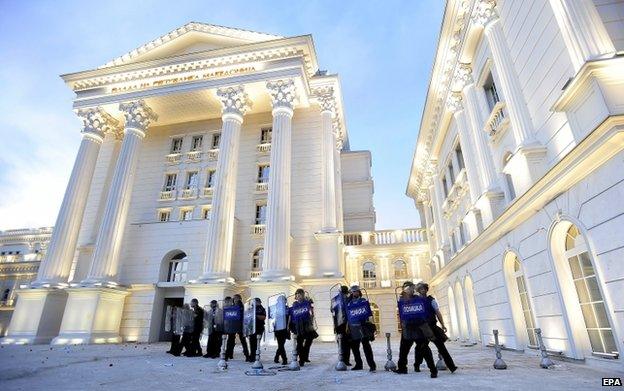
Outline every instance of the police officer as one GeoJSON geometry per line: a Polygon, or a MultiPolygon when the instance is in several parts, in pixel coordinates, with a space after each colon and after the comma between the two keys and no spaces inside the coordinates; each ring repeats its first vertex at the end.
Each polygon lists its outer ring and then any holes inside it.
{"type": "MultiPolygon", "coordinates": [[[[445,333],[447,330],[444,324],[444,321],[437,302],[432,296],[428,295],[429,285],[426,283],[422,282],[416,285],[416,290],[420,296],[426,298],[430,313],[431,314],[428,320],[429,325],[434,333],[435,339],[432,341],[445,362],[446,366],[452,374],[454,372],[458,369],[445,345],[445,342],[448,338],[445,333]],[[441,329],[437,324],[436,320],[441,324],[441,329]]],[[[419,355],[419,351],[416,349],[414,367],[416,372],[420,372],[419,368],[422,361],[423,357],[419,355]]]]}
{"type": "Polygon", "coordinates": [[[249,336],[249,340],[250,354],[246,362],[254,362],[257,349],[258,345],[258,336],[262,336],[265,330],[266,311],[261,302],[260,298],[255,298],[255,314],[256,318],[255,333],[249,336]]]}
{"type": "Polygon", "coordinates": [[[193,330],[191,334],[190,344],[190,352],[187,351],[189,357],[202,356],[202,349],[200,343],[200,339],[202,332],[203,328],[204,310],[200,307],[196,298],[191,299],[191,308],[193,312],[193,330]]]}
{"type": "MultiPolygon", "coordinates": [[[[287,327],[274,331],[274,335],[277,341],[278,346],[275,355],[274,359],[274,363],[279,363],[279,359],[282,358],[282,365],[288,365],[287,356],[285,346],[286,340],[291,338],[290,336],[290,332],[287,327]]],[[[286,304],[286,300],[285,296],[279,296],[277,300],[278,300],[278,305],[282,306],[285,310],[286,314],[286,324],[288,324],[288,307],[286,304]]]]}
{"type": "MultiPolygon", "coordinates": [[[[180,343],[179,351],[184,348],[182,355],[187,356],[192,356],[191,345],[193,330],[192,310],[188,303],[184,303],[181,313],[183,317],[182,324],[182,337],[180,343]]],[[[178,351],[177,354],[173,353],[177,356],[181,354],[178,351]]]]}
{"type": "Polygon", "coordinates": [[[430,370],[432,378],[436,378],[438,373],[431,351],[428,345],[429,340],[434,338],[433,333],[429,326],[428,321],[431,315],[426,299],[416,294],[414,284],[408,281],[403,284],[403,292],[398,303],[402,327],[402,332],[400,345],[399,358],[395,372],[399,374],[407,374],[407,358],[412,345],[416,342],[416,349],[420,355],[424,358],[430,370]]]}
{"type": "Polygon", "coordinates": [[[210,303],[210,308],[211,316],[212,322],[207,326],[210,328],[210,332],[208,338],[206,354],[202,357],[209,358],[218,358],[220,354],[222,343],[223,325],[217,323],[217,316],[219,308],[217,300],[212,300],[210,303]]]}
{"type": "Polygon", "coordinates": [[[318,337],[318,334],[314,328],[313,318],[314,314],[313,309],[312,300],[305,297],[305,291],[302,289],[297,289],[295,293],[295,301],[290,309],[290,326],[291,330],[296,336],[296,341],[299,363],[302,367],[306,362],[310,362],[309,357],[310,348],[314,339],[318,337]]]}
{"type": "MultiPolygon", "coordinates": [[[[249,362],[250,358],[250,355],[247,342],[242,330],[242,328],[237,334],[240,342],[242,346],[244,355],[245,357],[245,361],[249,362]]],[[[240,308],[241,318],[241,325],[243,321],[244,311],[244,306],[241,295],[235,294],[233,297],[234,304],[240,308]]]]}
{"type": "Polygon", "coordinates": [[[350,330],[351,344],[355,362],[355,366],[351,370],[363,370],[363,364],[359,349],[361,343],[370,372],[376,372],[376,367],[370,342],[374,337],[374,330],[369,319],[372,314],[368,300],[363,298],[359,286],[355,285],[350,288],[351,294],[351,299],[347,307],[348,321],[348,325],[350,330]]]}
{"type": "Polygon", "coordinates": [[[342,324],[336,324],[336,319],[334,316],[334,330],[335,334],[340,336],[341,345],[340,347],[343,361],[347,366],[351,366],[350,359],[350,353],[352,349],[351,342],[350,334],[347,328],[346,315],[346,307],[351,299],[348,287],[343,285],[340,288],[340,294],[342,302],[341,308],[333,308],[332,312],[341,311],[343,316],[345,320],[342,324]]]}
{"type": "Polygon", "coordinates": [[[172,335],[171,345],[169,350],[165,353],[176,355],[180,355],[179,351],[180,341],[181,336],[176,329],[176,319],[178,311],[178,307],[172,306],[168,306],[169,316],[169,323],[168,327],[172,335]]]}

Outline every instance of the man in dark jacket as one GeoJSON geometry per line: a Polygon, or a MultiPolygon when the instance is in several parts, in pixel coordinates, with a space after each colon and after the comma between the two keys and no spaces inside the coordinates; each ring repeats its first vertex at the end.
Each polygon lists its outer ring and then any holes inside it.
{"type": "Polygon", "coordinates": [[[202,356],[202,349],[200,343],[200,338],[203,330],[204,310],[200,307],[196,298],[191,299],[191,308],[193,311],[193,331],[191,335],[190,347],[190,351],[188,354],[189,357],[202,356]]]}
{"type": "Polygon", "coordinates": [[[211,320],[208,325],[209,329],[209,333],[207,345],[207,349],[206,353],[203,357],[210,358],[217,358],[219,357],[222,344],[223,326],[223,319],[217,319],[219,309],[217,300],[212,300],[210,304],[210,309],[206,311],[210,311],[210,315],[209,317],[211,320]]]}
{"type": "MultiPolygon", "coordinates": [[[[229,358],[233,359],[233,350],[235,343],[235,338],[237,334],[242,346],[244,355],[245,357],[245,361],[249,361],[250,355],[247,342],[244,336],[241,328],[240,332],[237,332],[236,335],[230,335],[228,338],[228,346],[232,346],[229,350],[230,355],[229,358]]],[[[244,305],[242,301],[242,297],[238,294],[234,294],[233,299],[234,304],[240,308],[241,319],[240,317],[241,326],[242,325],[244,310],[244,305]]]]}
{"type": "Polygon", "coordinates": [[[347,326],[346,315],[346,307],[351,299],[349,292],[349,287],[342,285],[340,288],[340,297],[336,297],[337,306],[331,310],[334,316],[334,331],[336,335],[340,336],[340,347],[343,361],[347,366],[351,366],[350,359],[350,353],[352,349],[350,333],[347,326]],[[336,324],[338,315],[343,318],[341,324],[336,324]],[[336,313],[340,311],[340,316],[336,313]],[[341,299],[340,303],[337,302],[341,299]]]}
{"type": "Polygon", "coordinates": [[[247,360],[249,362],[254,362],[258,345],[259,336],[261,337],[265,330],[266,309],[263,307],[259,298],[255,298],[255,311],[256,321],[255,334],[250,335],[249,338],[250,354],[247,360]]]}

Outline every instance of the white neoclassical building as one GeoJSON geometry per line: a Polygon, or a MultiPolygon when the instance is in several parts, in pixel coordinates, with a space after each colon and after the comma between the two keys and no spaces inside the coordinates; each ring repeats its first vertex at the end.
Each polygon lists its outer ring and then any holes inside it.
{"type": "MultiPolygon", "coordinates": [[[[319,71],[312,36],[283,37],[199,23],[189,23],[95,69],[61,76],[75,94],[74,110],[83,121],[82,140],[47,253],[33,282],[18,292],[16,307],[4,343],[100,343],[126,341],[157,341],[162,338],[164,306],[197,297],[201,304],[235,293],[264,299],[280,291],[289,294],[303,286],[316,301],[318,330],[323,340],[334,340],[329,309],[329,288],[336,283],[362,281],[374,293],[391,299],[395,278],[421,277],[428,260],[425,230],[376,232],[370,152],[350,150],[338,76],[319,71]],[[374,264],[380,272],[357,269],[374,264]]],[[[387,313],[376,313],[385,329],[397,329],[392,306],[387,313]]]]}
{"type": "Polygon", "coordinates": [[[450,0],[447,4],[406,194],[415,199],[428,235],[434,289],[456,339],[487,344],[493,341],[493,329],[498,329],[504,347],[521,350],[537,348],[536,328],[540,328],[546,348],[555,354],[622,369],[621,356],[624,346],[624,230],[624,1],[582,0],[482,0],[462,1],[450,0]]]}

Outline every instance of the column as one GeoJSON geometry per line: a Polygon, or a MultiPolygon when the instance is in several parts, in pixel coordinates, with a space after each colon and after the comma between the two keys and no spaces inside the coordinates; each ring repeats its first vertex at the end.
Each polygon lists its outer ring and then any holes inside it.
{"type": "Polygon", "coordinates": [[[447,102],[447,107],[453,114],[457,129],[460,141],[460,145],[463,152],[464,162],[466,166],[466,171],[468,182],[472,206],[476,202],[480,194],[480,189],[478,183],[478,175],[475,166],[475,156],[467,127],[465,111],[463,109],[462,98],[461,93],[455,92],[451,93],[447,102]]]}
{"type": "Polygon", "coordinates": [[[334,159],[334,174],[336,195],[335,193],[336,201],[336,212],[337,230],[344,231],[343,201],[342,196],[342,185],[341,152],[344,141],[338,124],[334,121],[334,133],[335,145],[333,149],[334,159]]]}
{"type": "Polygon", "coordinates": [[[481,0],[476,4],[472,19],[475,25],[483,27],[495,67],[500,80],[500,88],[507,105],[510,121],[517,148],[538,144],[533,135],[533,126],[524,97],[507,44],[495,6],[496,2],[492,0],[481,0]]]}
{"type": "Polygon", "coordinates": [[[114,132],[119,122],[99,107],[80,110],[76,113],[83,119],[83,137],[55,225],[48,250],[39,268],[37,278],[31,285],[34,286],[66,284],[76,249],[77,240],[84,213],[93,175],[101,144],[106,133],[114,132]]]}
{"type": "Polygon", "coordinates": [[[595,6],[591,0],[549,0],[573,65],[575,72],[578,72],[585,62],[600,58],[611,57],[615,55],[616,50],[595,6]]]}
{"type": "Polygon", "coordinates": [[[119,262],[119,252],[125,229],[127,214],[131,196],[138,158],[139,149],[142,141],[151,122],[157,120],[157,116],[149,106],[142,100],[132,102],[120,104],[119,108],[125,116],[125,123],[124,136],[119,156],[110,186],[102,221],[98,234],[92,264],[86,279],[81,282],[82,285],[90,285],[114,283],[117,277],[119,262]]]}
{"type": "Polygon", "coordinates": [[[336,142],[333,130],[333,119],[335,115],[336,105],[333,88],[331,86],[314,91],[321,107],[322,131],[322,168],[323,209],[322,232],[335,232],[337,227],[336,221],[337,217],[336,212],[336,192],[335,169],[334,164],[335,156],[336,142]]]}
{"type": "Polygon", "coordinates": [[[219,154],[214,181],[211,217],[209,222],[203,273],[199,280],[205,282],[212,281],[216,282],[231,280],[230,274],[234,231],[234,220],[238,158],[240,142],[240,134],[244,113],[252,106],[242,86],[217,89],[217,95],[222,104],[222,129],[219,150],[219,154]]]}
{"type": "Polygon", "coordinates": [[[266,85],[272,101],[273,128],[272,147],[270,163],[271,167],[269,183],[266,230],[264,246],[265,252],[261,277],[264,280],[282,280],[291,278],[290,263],[290,232],[291,212],[290,208],[291,188],[291,142],[292,120],[296,98],[296,87],[292,79],[267,82],[266,85]]]}

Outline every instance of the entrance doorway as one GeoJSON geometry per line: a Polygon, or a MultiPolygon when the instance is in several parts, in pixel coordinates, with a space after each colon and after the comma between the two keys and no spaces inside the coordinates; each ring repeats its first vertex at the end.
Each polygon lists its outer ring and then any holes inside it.
{"type": "Polygon", "coordinates": [[[159,338],[159,342],[171,342],[173,333],[165,331],[165,327],[166,311],[168,306],[172,306],[181,307],[183,306],[183,302],[184,300],[182,296],[178,298],[164,298],[162,313],[161,324],[159,338]]]}

